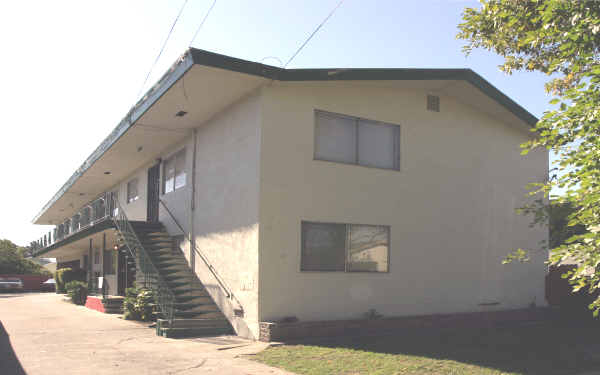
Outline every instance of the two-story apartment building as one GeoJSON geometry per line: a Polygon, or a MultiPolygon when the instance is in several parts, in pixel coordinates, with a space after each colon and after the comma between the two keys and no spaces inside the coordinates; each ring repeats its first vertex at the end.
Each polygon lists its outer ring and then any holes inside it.
{"type": "Polygon", "coordinates": [[[541,150],[522,158],[518,146],[534,135],[530,129],[537,119],[469,69],[281,69],[191,48],[178,60],[34,218],[34,223],[58,225],[39,254],[87,270],[91,280],[102,277],[106,295],[118,295],[135,279],[158,291],[163,320],[159,326],[161,334],[222,332],[232,328],[239,335],[259,339],[262,322],[338,322],[362,318],[369,310],[390,317],[499,312],[544,305],[545,254],[534,253],[529,263],[502,265],[501,261],[511,249],[536,247],[548,234],[544,228],[529,228],[529,219],[514,212],[524,203],[527,183],[546,179],[549,155],[541,150]]]}

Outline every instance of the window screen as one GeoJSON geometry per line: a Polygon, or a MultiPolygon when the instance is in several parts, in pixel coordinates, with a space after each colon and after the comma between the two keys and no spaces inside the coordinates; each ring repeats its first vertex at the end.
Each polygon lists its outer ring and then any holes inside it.
{"type": "Polygon", "coordinates": [[[184,149],[176,153],[175,168],[175,189],[185,186],[186,182],[185,159],[186,154],[184,149]]]}
{"type": "Polygon", "coordinates": [[[388,272],[389,242],[390,230],[388,226],[302,222],[301,271],[382,272],[388,272]]]}
{"type": "Polygon", "coordinates": [[[138,199],[139,198],[138,189],[138,179],[136,178],[128,182],[127,187],[127,202],[130,203],[138,199]]]}
{"type": "Polygon", "coordinates": [[[185,186],[186,182],[185,159],[186,155],[184,148],[170,157],[164,162],[163,169],[163,195],[185,186]]]}
{"type": "Polygon", "coordinates": [[[175,168],[175,158],[169,158],[164,164],[163,181],[163,193],[168,193],[174,191],[175,168]]]}
{"type": "Polygon", "coordinates": [[[398,146],[397,142],[399,134],[399,126],[383,124],[365,120],[360,120],[358,131],[358,164],[365,166],[392,169],[399,169],[397,163],[399,159],[398,154],[398,146]]]}
{"type": "Polygon", "coordinates": [[[356,122],[353,118],[334,115],[323,112],[316,112],[316,119],[315,157],[316,159],[348,163],[356,163],[356,122]]]}
{"type": "Polygon", "coordinates": [[[371,167],[400,170],[400,126],[320,111],[315,111],[315,144],[314,155],[315,159],[361,165],[371,167]]]}

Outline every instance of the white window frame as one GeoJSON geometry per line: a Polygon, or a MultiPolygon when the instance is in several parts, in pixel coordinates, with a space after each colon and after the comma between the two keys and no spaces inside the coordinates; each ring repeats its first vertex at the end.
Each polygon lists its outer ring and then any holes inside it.
{"type": "Polygon", "coordinates": [[[325,161],[330,162],[351,165],[356,165],[371,168],[401,171],[401,125],[369,119],[353,116],[316,109],[314,111],[314,119],[313,160],[325,161]],[[331,160],[324,158],[319,158],[317,155],[317,130],[318,116],[321,115],[352,120],[354,122],[356,131],[355,144],[355,162],[347,162],[335,160],[331,160]],[[390,126],[394,127],[393,162],[394,164],[392,168],[386,167],[375,166],[364,164],[360,162],[359,147],[360,142],[359,137],[359,128],[361,121],[376,125],[390,126]]]}
{"type": "Polygon", "coordinates": [[[162,195],[167,194],[182,188],[187,185],[187,175],[185,167],[186,161],[186,150],[187,149],[183,148],[172,154],[167,158],[163,160],[161,181],[162,189],[162,195]],[[172,162],[174,171],[172,178],[172,189],[167,191],[167,164],[172,162]],[[177,181],[177,177],[183,175],[184,180],[183,184],[177,186],[176,181],[177,181]],[[178,162],[177,161],[183,159],[183,167],[180,169],[177,168],[178,162]]]}
{"type": "Polygon", "coordinates": [[[127,202],[128,204],[133,202],[139,199],[139,190],[138,183],[139,185],[139,180],[137,177],[132,179],[128,182],[126,187],[127,191],[127,202]],[[133,183],[135,186],[135,196],[130,196],[132,192],[132,187],[133,183]]]}
{"type": "Polygon", "coordinates": [[[380,225],[366,224],[346,223],[322,222],[310,220],[302,220],[300,227],[300,235],[301,239],[300,248],[300,257],[299,268],[300,272],[312,272],[325,273],[329,272],[358,273],[386,274],[390,273],[390,259],[392,246],[391,243],[391,225],[380,225]],[[304,232],[304,224],[333,225],[344,225],[346,228],[344,255],[344,270],[317,270],[303,269],[303,264],[302,257],[304,250],[305,241],[304,232]],[[387,266],[385,271],[352,270],[348,266],[349,263],[348,258],[350,246],[349,242],[350,240],[350,227],[354,225],[361,226],[383,227],[387,228],[387,266]]]}

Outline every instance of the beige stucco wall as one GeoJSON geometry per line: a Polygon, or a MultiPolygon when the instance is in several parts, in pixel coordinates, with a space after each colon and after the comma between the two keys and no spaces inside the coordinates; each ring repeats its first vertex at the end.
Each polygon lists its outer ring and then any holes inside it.
{"type": "MultiPolygon", "coordinates": [[[[199,256],[195,256],[195,271],[215,301],[232,324],[238,335],[251,338],[258,338],[258,219],[260,132],[260,96],[255,93],[236,103],[197,128],[196,149],[195,207],[193,217],[194,235],[197,247],[206,257],[239,301],[244,311],[244,317],[236,317],[233,310],[238,305],[225,296],[214,277],[199,256]]],[[[186,151],[186,186],[169,193],[161,194],[161,198],[183,228],[186,236],[190,235],[191,222],[192,174],[194,140],[193,133],[186,141],[171,148],[162,155],[163,160],[185,147],[186,151]]],[[[164,208],[160,206],[160,220],[171,235],[178,235],[182,233],[164,208]]],[[[187,258],[191,260],[189,243],[184,240],[182,248],[187,258]]]]}
{"type": "Polygon", "coordinates": [[[124,209],[129,220],[136,220],[145,221],[147,217],[147,169],[151,167],[152,164],[148,164],[134,172],[109,191],[117,192],[120,205],[124,209]],[[129,203],[127,201],[127,183],[135,178],[138,178],[138,199],[129,203]]]}
{"type": "Polygon", "coordinates": [[[520,156],[519,145],[529,136],[527,131],[497,121],[485,114],[450,97],[441,95],[441,113],[426,111],[426,91],[379,88],[363,82],[360,87],[350,82],[309,83],[277,83],[263,90],[262,129],[260,174],[259,285],[259,320],[267,321],[293,315],[304,321],[357,318],[372,308],[387,316],[398,316],[510,309],[544,304],[545,253],[535,253],[528,264],[501,265],[501,261],[509,251],[519,248],[536,248],[540,240],[547,238],[546,229],[528,227],[529,219],[516,214],[514,210],[522,204],[526,183],[546,178],[548,159],[544,152],[520,156]],[[391,225],[390,273],[300,272],[300,224],[302,220],[342,223],[391,225]],[[401,125],[401,171],[386,170],[314,160],[314,109],[341,113],[401,125]]]}
{"type": "Polygon", "coordinates": [[[198,129],[197,139],[195,212],[194,217],[195,236],[197,246],[206,256],[242,305],[244,312],[244,318],[234,317],[233,308],[236,304],[226,300],[216,282],[200,258],[196,256],[196,271],[224,312],[230,319],[238,335],[258,339],[258,241],[260,138],[260,98],[256,93],[243,99],[198,129]]]}

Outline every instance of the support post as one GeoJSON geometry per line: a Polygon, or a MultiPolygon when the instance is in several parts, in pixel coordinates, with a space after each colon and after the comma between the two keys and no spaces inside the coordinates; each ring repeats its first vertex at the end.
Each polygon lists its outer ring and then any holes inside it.
{"type": "Polygon", "coordinates": [[[195,241],[194,218],[195,214],[196,176],[196,169],[197,147],[197,130],[195,127],[193,130],[193,148],[192,165],[191,188],[191,198],[190,207],[191,211],[190,216],[189,241],[190,245],[190,263],[192,271],[195,273],[195,259],[196,255],[194,249],[195,245],[195,241]]]}
{"type": "Polygon", "coordinates": [[[90,238],[89,241],[88,260],[87,269],[88,267],[88,285],[91,286],[93,285],[93,276],[92,269],[93,255],[92,238],[90,238]]]}
{"type": "Polygon", "coordinates": [[[102,255],[101,260],[102,274],[103,282],[102,289],[103,299],[105,296],[106,293],[107,295],[108,288],[105,277],[106,273],[105,267],[106,249],[106,234],[104,231],[102,239],[102,255]]]}

